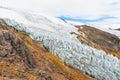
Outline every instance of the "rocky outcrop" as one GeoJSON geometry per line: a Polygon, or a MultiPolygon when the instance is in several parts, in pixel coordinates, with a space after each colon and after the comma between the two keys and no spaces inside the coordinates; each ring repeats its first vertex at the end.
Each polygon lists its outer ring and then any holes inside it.
{"type": "Polygon", "coordinates": [[[2,26],[1,24],[0,29],[1,27],[0,34],[0,58],[5,60],[9,62],[10,63],[14,63],[12,62],[16,61],[20,62],[18,61],[24,62],[25,67],[28,68],[34,68],[35,66],[35,61],[33,57],[33,54],[27,47],[24,43],[25,42],[23,42],[15,36],[13,32],[8,29],[8,26],[2,26]]]}

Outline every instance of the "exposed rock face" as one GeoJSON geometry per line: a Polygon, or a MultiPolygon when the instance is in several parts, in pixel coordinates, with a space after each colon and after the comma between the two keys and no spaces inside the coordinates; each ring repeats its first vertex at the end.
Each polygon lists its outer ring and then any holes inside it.
{"type": "Polygon", "coordinates": [[[120,28],[116,29],[114,29],[120,31],[120,28]]]}
{"type": "Polygon", "coordinates": [[[11,63],[15,61],[16,60],[19,62],[20,61],[24,62],[24,65],[29,68],[31,68],[35,67],[35,62],[33,58],[33,54],[26,46],[21,40],[16,37],[15,36],[10,30],[1,30],[0,33],[0,55],[1,59],[3,59],[10,62],[11,63]]]}
{"type": "Polygon", "coordinates": [[[73,68],[63,63],[60,59],[56,57],[52,54],[47,52],[44,48],[40,43],[33,40],[28,36],[27,35],[26,33],[15,30],[14,28],[7,25],[1,20],[0,21],[0,80],[8,80],[12,79],[13,80],[89,80],[93,79],[85,75],[80,71],[73,68]]]}
{"type": "Polygon", "coordinates": [[[76,26],[79,30],[78,29],[79,33],[80,33],[82,34],[78,35],[78,39],[82,42],[87,44],[98,49],[101,49],[108,53],[113,53],[113,55],[118,57],[119,59],[120,57],[120,39],[116,36],[107,32],[105,32],[103,31],[90,26],[84,25],[80,26],[76,26]],[[80,28],[83,27],[82,29],[80,28]]]}

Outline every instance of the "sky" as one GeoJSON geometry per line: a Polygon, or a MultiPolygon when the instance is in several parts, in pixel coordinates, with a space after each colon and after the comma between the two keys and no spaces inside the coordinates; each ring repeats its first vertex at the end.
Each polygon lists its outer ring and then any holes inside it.
{"type": "Polygon", "coordinates": [[[13,8],[17,8],[25,10],[30,10],[32,11],[41,13],[46,14],[52,16],[58,17],[64,19],[72,21],[82,22],[88,24],[92,24],[97,26],[110,25],[116,24],[120,25],[120,0],[0,0],[0,6],[10,7],[13,8]]]}

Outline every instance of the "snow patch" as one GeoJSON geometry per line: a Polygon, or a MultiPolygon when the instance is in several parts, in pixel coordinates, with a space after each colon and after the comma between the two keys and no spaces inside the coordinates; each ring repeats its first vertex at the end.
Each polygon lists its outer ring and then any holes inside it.
{"type": "Polygon", "coordinates": [[[81,22],[69,21],[67,20],[68,23],[74,25],[85,25],[85,24],[81,22]]]}

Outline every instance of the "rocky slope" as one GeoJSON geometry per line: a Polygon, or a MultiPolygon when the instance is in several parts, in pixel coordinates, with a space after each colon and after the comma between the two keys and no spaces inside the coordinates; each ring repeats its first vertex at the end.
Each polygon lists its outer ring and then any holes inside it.
{"type": "Polygon", "coordinates": [[[72,67],[64,63],[58,58],[52,54],[46,51],[41,43],[35,41],[30,38],[25,32],[16,30],[16,29],[5,24],[3,20],[0,20],[0,80],[11,80],[9,79],[16,80],[91,80],[93,79],[85,75],[79,70],[75,69],[72,67]]]}
{"type": "Polygon", "coordinates": [[[116,36],[113,34],[111,34],[107,32],[101,30],[90,26],[84,25],[80,25],[82,26],[75,26],[77,27],[80,34],[78,35],[78,39],[82,42],[88,45],[101,50],[104,50],[106,53],[111,54],[119,58],[120,58],[120,39],[116,36]]]}

